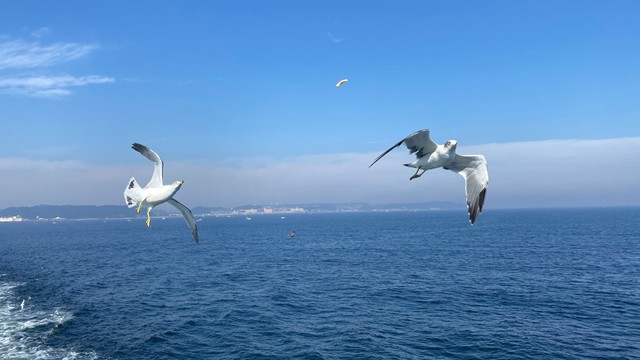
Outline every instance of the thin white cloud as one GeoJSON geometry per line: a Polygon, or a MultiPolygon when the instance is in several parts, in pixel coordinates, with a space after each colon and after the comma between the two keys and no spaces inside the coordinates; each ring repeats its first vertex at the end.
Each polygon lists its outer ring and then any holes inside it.
{"type": "Polygon", "coordinates": [[[12,94],[24,95],[36,97],[44,97],[48,98],[65,96],[72,93],[71,88],[89,85],[98,84],[112,83],[116,80],[114,78],[94,75],[77,77],[66,75],[60,76],[40,76],[9,78],[0,78],[0,89],[3,93],[12,94]]]}
{"type": "Polygon", "coordinates": [[[71,160],[52,161],[42,160],[37,160],[15,157],[11,157],[9,158],[0,158],[0,171],[6,174],[10,174],[13,172],[25,171],[44,172],[55,171],[59,170],[80,169],[84,168],[84,164],[80,162],[71,160]]]}
{"type": "MultiPolygon", "coordinates": [[[[367,167],[379,153],[349,153],[306,156],[283,159],[238,159],[223,162],[201,161],[165,161],[165,181],[185,180],[185,184],[177,195],[178,199],[189,206],[236,206],[250,204],[325,202],[358,202],[381,203],[445,201],[457,202],[464,209],[464,179],[453,172],[439,169],[429,171],[419,179],[408,181],[414,171],[401,165],[413,157],[397,149],[371,168],[367,167]]],[[[490,177],[485,209],[508,208],[640,205],[640,195],[637,191],[637,180],[640,176],[640,167],[633,166],[640,151],[640,137],[597,140],[556,140],[489,144],[458,148],[460,154],[484,154],[488,160],[490,177]]],[[[152,172],[152,165],[142,159],[134,164],[101,166],[73,161],[43,161],[0,157],[0,188],[13,189],[3,195],[0,207],[42,204],[121,204],[124,187],[131,176],[135,176],[141,184],[146,184],[152,172]]]]}
{"type": "Polygon", "coordinates": [[[79,145],[75,144],[66,144],[62,145],[49,146],[34,148],[26,149],[22,149],[23,152],[30,155],[32,157],[56,157],[60,157],[71,156],[75,152],[79,151],[80,149],[79,145]]]}
{"type": "MultiPolygon", "coordinates": [[[[60,98],[72,94],[74,88],[90,85],[113,83],[115,79],[107,76],[95,75],[76,76],[63,74],[51,75],[56,66],[78,60],[87,56],[100,47],[95,44],[82,44],[70,42],[61,42],[43,46],[39,41],[8,40],[0,42],[0,93],[5,94],[45,98],[60,98]],[[16,73],[16,71],[29,71],[29,73],[16,73]],[[47,69],[47,74],[42,74],[42,69],[47,69]]],[[[49,27],[42,27],[32,32],[32,36],[40,38],[52,33],[49,27]]]]}
{"type": "Polygon", "coordinates": [[[51,34],[52,32],[52,30],[48,27],[45,26],[37,29],[31,32],[31,36],[38,38],[42,38],[47,36],[51,34]]]}
{"type": "Polygon", "coordinates": [[[118,183],[115,174],[110,174],[109,171],[124,170],[105,167],[100,167],[75,160],[38,160],[15,157],[11,158],[0,158],[0,171],[3,175],[0,185],[7,186],[3,194],[0,208],[12,206],[30,206],[42,204],[75,204],[79,205],[100,204],[114,204],[118,192],[115,186],[109,190],[110,185],[118,183]],[[108,196],[104,196],[104,192],[108,193],[108,196]]]}
{"type": "Polygon", "coordinates": [[[86,56],[98,48],[98,46],[93,44],[60,43],[44,46],[37,42],[28,42],[20,40],[13,40],[0,43],[0,70],[5,69],[25,69],[45,67],[49,67],[76,60],[86,56]]]}

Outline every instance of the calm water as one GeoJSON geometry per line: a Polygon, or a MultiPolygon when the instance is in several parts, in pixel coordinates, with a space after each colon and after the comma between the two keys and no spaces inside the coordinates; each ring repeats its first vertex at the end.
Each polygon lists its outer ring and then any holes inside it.
{"type": "Polygon", "coordinates": [[[471,228],[462,212],[371,213],[271,216],[211,218],[199,222],[202,243],[196,247],[182,219],[154,220],[149,230],[142,221],[65,221],[56,223],[0,223],[0,359],[196,359],[283,358],[334,359],[370,358],[389,359],[523,359],[640,358],[640,208],[623,209],[486,211],[471,228]],[[287,238],[290,230],[297,231],[294,239],[287,238]]]}

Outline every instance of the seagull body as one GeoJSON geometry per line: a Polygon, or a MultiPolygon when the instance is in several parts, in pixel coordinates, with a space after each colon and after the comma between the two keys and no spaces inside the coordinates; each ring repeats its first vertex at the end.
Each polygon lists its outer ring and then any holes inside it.
{"type": "Polygon", "coordinates": [[[339,81],[338,81],[335,86],[337,87],[335,88],[338,88],[344,84],[344,83],[348,82],[348,79],[343,79],[339,81]]]}
{"type": "Polygon", "coordinates": [[[391,151],[404,143],[412,154],[416,154],[416,160],[410,163],[404,164],[404,166],[416,168],[415,174],[411,176],[410,180],[420,177],[428,170],[439,168],[453,171],[461,175],[465,180],[467,204],[470,222],[473,226],[478,215],[482,210],[488,184],[488,169],[485,157],[481,155],[456,155],[457,141],[451,139],[442,145],[437,144],[431,140],[428,129],[423,129],[415,132],[403,139],[376,158],[369,167],[373,166],[380,159],[391,151]],[[422,173],[418,174],[421,169],[422,173]]]}
{"type": "Polygon", "coordinates": [[[175,194],[181,187],[184,181],[176,181],[168,185],[163,185],[163,162],[157,153],[145,146],[137,143],[133,143],[132,148],[140,153],[155,164],[154,171],[151,180],[144,188],[140,187],[134,177],[131,178],[124,192],[125,202],[129,208],[137,207],[136,212],[140,212],[141,207],[145,206],[148,208],[146,224],[149,228],[151,223],[150,212],[156,206],[166,202],[176,207],[182,214],[190,228],[197,244],[199,239],[196,222],[190,210],[185,206],[173,198],[175,194]]]}

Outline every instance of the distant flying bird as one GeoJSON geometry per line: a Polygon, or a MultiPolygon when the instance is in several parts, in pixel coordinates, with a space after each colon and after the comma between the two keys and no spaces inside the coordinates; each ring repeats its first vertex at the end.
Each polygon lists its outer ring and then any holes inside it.
{"type": "Polygon", "coordinates": [[[348,82],[348,79],[344,79],[340,80],[336,85],[335,84],[336,88],[338,88],[345,83],[348,82]]]}
{"type": "Polygon", "coordinates": [[[174,206],[181,212],[190,228],[197,245],[199,238],[196,223],[191,211],[185,206],[173,198],[173,197],[185,181],[176,181],[169,185],[163,185],[163,162],[157,153],[145,146],[137,143],[133,143],[132,148],[153,162],[155,165],[153,174],[148,184],[143,189],[139,186],[134,177],[131,178],[124,192],[124,196],[126,203],[129,208],[137,207],[136,212],[140,214],[140,210],[143,205],[148,207],[146,224],[149,228],[151,221],[150,214],[151,210],[156,206],[165,202],[169,203],[174,206]]]}
{"type": "Polygon", "coordinates": [[[21,311],[24,310],[25,303],[25,299],[23,299],[20,305],[20,309],[21,311]]]}
{"type": "Polygon", "coordinates": [[[410,155],[415,153],[417,159],[410,163],[404,164],[404,166],[416,168],[416,173],[410,177],[410,180],[420,177],[428,170],[441,167],[446,170],[451,170],[461,175],[465,180],[467,204],[470,222],[474,224],[477,217],[481,212],[483,207],[488,183],[488,167],[485,157],[481,155],[460,155],[455,153],[457,145],[457,140],[449,140],[443,145],[439,145],[431,140],[428,128],[414,132],[387,150],[375,159],[369,168],[389,152],[404,143],[410,151],[410,155]],[[421,169],[422,173],[418,174],[421,169]]]}

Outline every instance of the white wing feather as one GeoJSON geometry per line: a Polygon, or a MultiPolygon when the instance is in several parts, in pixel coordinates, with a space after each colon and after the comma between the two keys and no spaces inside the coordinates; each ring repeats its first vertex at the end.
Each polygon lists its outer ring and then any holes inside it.
{"type": "Polygon", "coordinates": [[[129,208],[136,207],[141,199],[141,192],[142,190],[133,176],[129,181],[129,182],[124,192],[124,196],[125,202],[129,208]]]}
{"type": "Polygon", "coordinates": [[[196,222],[193,216],[191,211],[185,206],[176,200],[171,198],[166,201],[174,206],[181,212],[191,231],[197,244],[199,243],[199,239],[197,227],[196,222]]]}
{"type": "Polygon", "coordinates": [[[430,133],[428,129],[424,129],[415,132],[412,134],[406,137],[403,141],[407,147],[410,151],[410,155],[415,153],[417,158],[422,157],[433,152],[437,149],[438,145],[430,139],[430,133]]]}
{"type": "Polygon", "coordinates": [[[456,155],[455,159],[445,168],[447,169],[456,172],[462,176],[465,180],[465,187],[468,210],[471,224],[474,224],[477,217],[482,211],[489,179],[488,174],[488,166],[485,157],[481,155],[456,155]]]}
{"type": "Polygon", "coordinates": [[[159,155],[152,150],[145,146],[138,143],[133,143],[132,148],[140,153],[155,164],[154,171],[150,181],[145,187],[158,187],[163,185],[163,162],[159,155]]]}

